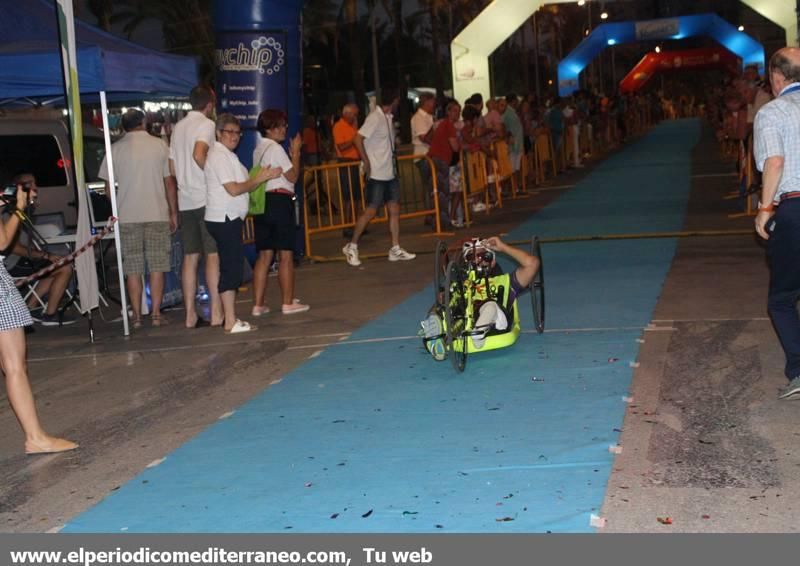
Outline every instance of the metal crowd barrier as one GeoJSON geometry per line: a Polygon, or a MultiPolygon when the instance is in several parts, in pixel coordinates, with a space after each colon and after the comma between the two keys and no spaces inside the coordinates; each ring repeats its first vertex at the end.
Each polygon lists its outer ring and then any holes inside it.
{"type": "MultiPolygon", "coordinates": [[[[312,239],[315,235],[354,227],[359,215],[366,207],[365,182],[361,173],[359,162],[331,163],[305,168],[303,180],[305,198],[303,210],[305,229],[306,255],[313,257],[312,239]]],[[[432,235],[443,235],[439,211],[438,190],[435,165],[431,157],[420,155],[405,155],[397,157],[400,188],[400,220],[434,215],[435,231],[432,235]],[[424,187],[419,172],[413,161],[421,159],[427,160],[431,173],[431,187],[424,187]]],[[[371,221],[372,223],[389,221],[385,210],[371,221]]]]}

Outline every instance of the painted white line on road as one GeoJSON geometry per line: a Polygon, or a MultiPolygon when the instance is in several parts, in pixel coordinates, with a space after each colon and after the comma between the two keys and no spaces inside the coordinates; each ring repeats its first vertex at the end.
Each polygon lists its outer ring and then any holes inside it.
{"type": "MultiPolygon", "coordinates": [[[[197,344],[168,347],[121,351],[113,352],[100,352],[62,356],[33,358],[29,358],[27,362],[43,362],[78,359],[93,358],[99,356],[103,356],[107,357],[112,356],[128,355],[131,353],[145,354],[150,353],[160,353],[195,349],[199,348],[197,344]]],[[[212,347],[219,347],[262,343],[269,342],[292,341],[313,338],[333,338],[342,336],[347,337],[352,333],[325,333],[325,334],[294,336],[282,336],[274,337],[254,338],[247,340],[236,340],[203,344],[201,345],[203,348],[212,347]]]]}
{"type": "MultiPolygon", "coordinates": [[[[299,350],[315,348],[325,348],[333,346],[344,346],[375,343],[412,340],[419,340],[422,338],[418,335],[410,335],[408,336],[374,338],[357,340],[332,342],[293,346],[288,347],[287,350],[299,350]]],[[[545,330],[545,333],[560,333],[601,332],[616,331],[643,330],[641,326],[627,326],[623,327],[600,327],[559,329],[545,330]]],[[[525,330],[520,333],[529,334],[537,334],[537,330],[525,330]]]]}
{"type": "MultiPolygon", "coordinates": [[[[562,333],[585,332],[596,332],[617,331],[638,330],[642,330],[642,326],[624,326],[622,327],[592,327],[576,328],[554,329],[546,329],[543,333],[562,333]]],[[[525,330],[521,332],[528,334],[539,332],[535,330],[525,330]]]]}
{"type": "Polygon", "coordinates": [[[653,319],[653,323],[672,323],[679,322],[677,323],[692,322],[738,322],[761,321],[770,321],[769,317],[754,317],[752,318],[710,318],[688,319],[653,319]]]}
{"type": "Polygon", "coordinates": [[[533,193],[536,193],[546,191],[563,190],[573,188],[577,185],[572,184],[570,185],[562,185],[546,187],[537,188],[532,190],[533,193]]]}
{"type": "Polygon", "coordinates": [[[324,343],[307,345],[293,346],[288,347],[287,350],[297,350],[313,348],[325,348],[331,346],[364,344],[397,341],[416,339],[420,339],[420,337],[416,335],[412,336],[391,337],[381,338],[376,338],[356,340],[345,342],[340,341],[336,342],[324,343]]]}

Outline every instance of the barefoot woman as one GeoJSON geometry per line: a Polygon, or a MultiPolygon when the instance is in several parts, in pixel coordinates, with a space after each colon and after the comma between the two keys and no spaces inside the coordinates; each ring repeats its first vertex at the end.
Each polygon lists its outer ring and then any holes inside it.
{"type": "MultiPolygon", "coordinates": [[[[28,454],[63,452],[77,448],[77,444],[67,440],[50,436],[42,428],[37,415],[32,391],[28,380],[26,362],[26,340],[23,328],[34,323],[29,312],[11,277],[0,258],[0,365],[5,376],[8,399],[25,435],[25,449],[28,454]]],[[[4,250],[10,246],[20,225],[18,212],[26,207],[32,197],[28,187],[18,184],[16,195],[16,203],[9,203],[7,208],[15,210],[4,224],[0,218],[0,250],[4,250]]]]}

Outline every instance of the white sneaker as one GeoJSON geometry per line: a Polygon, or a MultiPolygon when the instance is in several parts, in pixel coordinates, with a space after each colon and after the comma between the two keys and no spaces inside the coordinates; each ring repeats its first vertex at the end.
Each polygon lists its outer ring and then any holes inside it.
{"type": "Polygon", "coordinates": [[[481,202],[476,202],[472,207],[473,212],[483,212],[487,210],[485,203],[481,202]]]}
{"type": "Polygon", "coordinates": [[[388,260],[393,262],[396,261],[402,261],[413,260],[416,256],[416,254],[410,253],[405,250],[399,246],[395,246],[390,249],[388,256],[388,260]]]}
{"type": "Polygon", "coordinates": [[[359,258],[358,247],[351,242],[345,245],[342,249],[342,251],[346,258],[349,265],[354,266],[360,266],[361,262],[359,258]]]}

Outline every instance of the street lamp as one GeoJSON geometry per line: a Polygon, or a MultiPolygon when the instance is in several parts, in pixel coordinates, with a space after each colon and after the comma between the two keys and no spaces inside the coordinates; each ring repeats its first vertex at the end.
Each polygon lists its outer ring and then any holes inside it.
{"type": "Polygon", "coordinates": [[[660,54],[661,50],[660,46],[656,46],[655,48],[655,52],[660,54]]]}
{"type": "Polygon", "coordinates": [[[607,12],[605,11],[603,11],[600,16],[601,19],[604,20],[608,19],[609,16],[607,12]]]}
{"type": "Polygon", "coordinates": [[[743,32],[745,28],[743,27],[745,26],[741,25],[739,26],[738,27],[738,31],[743,32]]]}

